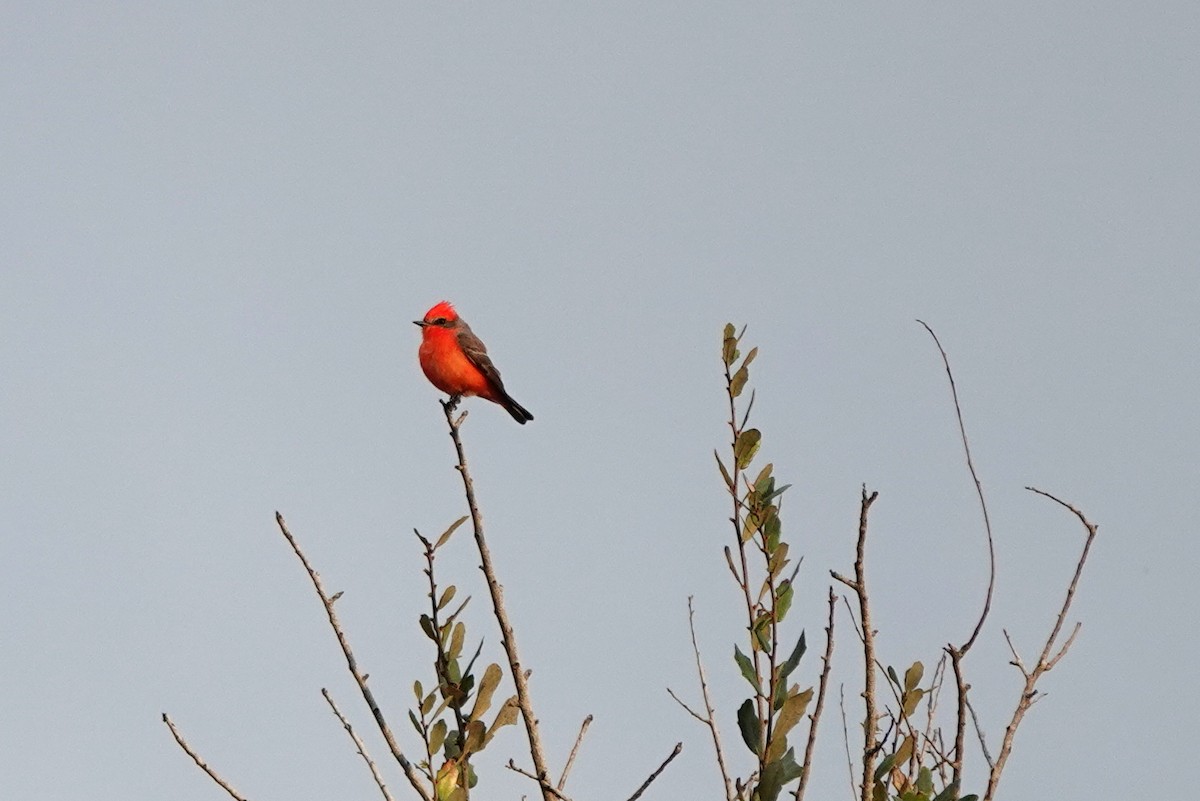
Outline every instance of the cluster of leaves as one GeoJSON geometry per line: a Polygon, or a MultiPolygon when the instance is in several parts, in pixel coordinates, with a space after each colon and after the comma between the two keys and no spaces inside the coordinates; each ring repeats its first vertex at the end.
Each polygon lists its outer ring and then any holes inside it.
{"type": "Polygon", "coordinates": [[[501,727],[515,723],[519,714],[515,695],[504,702],[489,725],[484,720],[503,675],[501,667],[495,663],[488,664],[478,679],[474,667],[482,649],[482,641],[464,666],[462,662],[467,635],[466,625],[460,618],[471,598],[466,598],[446,614],[457,593],[454,584],[439,590],[434,574],[434,561],[437,552],[467,518],[463,517],[450,526],[435,543],[416,533],[423,546],[426,565],[424,572],[429,582],[430,612],[419,617],[420,629],[436,648],[434,667],[437,686],[427,692],[420,681],[414,682],[415,708],[409,710],[410,721],[424,742],[426,757],[418,766],[433,785],[437,801],[466,801],[470,789],[476,785],[477,777],[470,761],[473,755],[484,750],[501,727]],[[443,762],[435,772],[433,766],[439,754],[443,762]]]}
{"type": "Polygon", "coordinates": [[[751,349],[742,361],[739,345],[745,329],[737,334],[732,324],[725,326],[722,353],[730,412],[731,458],[727,464],[717,452],[715,457],[733,504],[732,522],[736,536],[735,547],[724,548],[728,567],[742,592],[746,608],[749,654],[736,644],[733,652],[738,669],[754,691],[738,708],[737,721],[743,742],[757,760],[757,768],[746,781],[737,780],[738,796],[753,801],[775,801],[785,786],[804,775],[787,737],[803,716],[813,696],[813,688],[803,689],[789,682],[807,648],[803,631],[785,659],[780,628],[791,607],[798,565],[787,573],[789,545],[783,540],[779,501],[789,485],[777,486],[771,463],[762,467],[751,481],[749,472],[763,440],[760,430],[747,426],[754,399],[753,390],[739,421],[738,402],[749,381],[749,367],[757,354],[757,348],[751,349]]]}

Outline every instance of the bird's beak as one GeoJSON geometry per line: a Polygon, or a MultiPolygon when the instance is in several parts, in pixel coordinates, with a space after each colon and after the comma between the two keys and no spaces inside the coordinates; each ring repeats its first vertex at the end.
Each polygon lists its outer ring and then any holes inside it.
{"type": "Polygon", "coordinates": [[[424,322],[426,321],[421,320],[420,320],[413,321],[414,324],[420,327],[424,327],[428,324],[424,322]]]}

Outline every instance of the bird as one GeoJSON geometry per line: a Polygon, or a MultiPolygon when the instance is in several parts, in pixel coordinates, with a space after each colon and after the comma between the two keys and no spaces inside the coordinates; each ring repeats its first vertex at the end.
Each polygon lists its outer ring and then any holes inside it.
{"type": "Polygon", "coordinates": [[[521,425],[533,420],[533,415],[507,393],[499,372],[488,355],[486,347],[448,301],[441,301],[429,309],[422,320],[413,321],[422,331],[422,340],[419,350],[419,362],[426,377],[436,388],[450,395],[452,405],[464,396],[478,396],[499,404],[521,425]]]}

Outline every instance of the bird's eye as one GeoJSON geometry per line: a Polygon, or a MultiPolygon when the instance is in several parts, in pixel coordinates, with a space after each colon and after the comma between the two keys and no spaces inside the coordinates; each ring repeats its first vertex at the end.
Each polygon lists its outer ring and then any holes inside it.
{"type": "Polygon", "coordinates": [[[438,317],[433,321],[433,325],[442,326],[446,325],[447,321],[445,317],[438,317]]]}

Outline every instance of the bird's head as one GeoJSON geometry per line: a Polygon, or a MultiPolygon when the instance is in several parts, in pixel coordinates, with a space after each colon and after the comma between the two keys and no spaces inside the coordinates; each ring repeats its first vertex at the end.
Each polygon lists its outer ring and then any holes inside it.
{"type": "Polygon", "coordinates": [[[447,301],[441,301],[428,310],[423,319],[413,322],[418,326],[424,328],[433,327],[453,329],[459,320],[458,314],[452,305],[447,301]]]}

